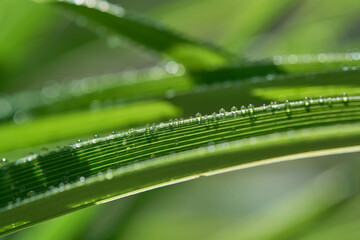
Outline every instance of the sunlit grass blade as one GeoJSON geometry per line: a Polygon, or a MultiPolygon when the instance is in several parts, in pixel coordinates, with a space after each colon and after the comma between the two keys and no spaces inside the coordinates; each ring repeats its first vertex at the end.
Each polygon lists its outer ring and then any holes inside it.
{"type": "Polygon", "coordinates": [[[204,175],[209,175],[246,167],[309,157],[360,151],[358,140],[360,133],[360,96],[343,96],[324,99],[307,99],[293,102],[277,103],[260,107],[249,106],[240,108],[232,108],[230,112],[223,110],[216,114],[205,116],[197,114],[195,118],[177,120],[157,125],[149,125],[144,128],[82,142],[50,152],[44,152],[21,159],[14,163],[3,163],[0,169],[2,186],[0,202],[2,207],[0,224],[2,233],[6,233],[60,214],[88,206],[105,202],[149,189],[195,178],[204,175]]]}
{"type": "Polygon", "coordinates": [[[92,110],[88,110],[64,114],[45,117],[26,123],[18,125],[11,123],[5,123],[0,125],[0,152],[4,153],[11,150],[31,147],[73,138],[90,134],[92,132],[95,134],[106,131],[110,132],[115,129],[124,129],[141,125],[151,122],[168,119],[180,115],[179,109],[170,103],[161,101],[149,101],[130,104],[123,106],[111,107],[92,110]]]}

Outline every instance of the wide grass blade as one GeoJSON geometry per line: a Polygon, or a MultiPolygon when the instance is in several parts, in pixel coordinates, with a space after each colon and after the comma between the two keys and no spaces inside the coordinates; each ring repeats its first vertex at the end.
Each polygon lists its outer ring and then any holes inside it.
{"type": "Polygon", "coordinates": [[[1,232],[6,233],[64,213],[157,187],[192,179],[200,176],[219,173],[241,168],[288,160],[360,151],[357,140],[360,134],[360,97],[343,95],[338,97],[300,100],[291,102],[277,103],[260,107],[233,108],[229,113],[223,110],[216,114],[205,116],[198,114],[195,118],[175,120],[164,124],[154,125],[139,129],[82,142],[50,152],[45,152],[22,159],[14,163],[5,163],[0,167],[1,184],[1,232]]]}

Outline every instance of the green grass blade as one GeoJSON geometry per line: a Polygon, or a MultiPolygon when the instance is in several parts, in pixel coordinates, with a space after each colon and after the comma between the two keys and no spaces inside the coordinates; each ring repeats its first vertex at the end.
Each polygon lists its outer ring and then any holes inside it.
{"type": "Polygon", "coordinates": [[[114,129],[124,129],[156,121],[168,119],[179,115],[179,109],[167,102],[155,101],[149,101],[130,104],[123,106],[104,108],[90,111],[89,110],[45,117],[24,124],[18,125],[11,123],[0,124],[0,152],[4,152],[21,148],[27,148],[66,139],[70,139],[79,136],[83,136],[92,132],[95,134],[106,130],[110,132],[114,129]],[[20,140],[19,136],[24,136],[20,140]]]}
{"type": "Polygon", "coordinates": [[[345,96],[322,99],[308,99],[254,108],[251,104],[248,108],[234,109],[230,112],[222,111],[210,116],[197,116],[191,119],[171,121],[165,124],[156,125],[79,143],[55,151],[45,152],[22,159],[14,163],[6,163],[0,168],[1,186],[1,212],[0,229],[4,234],[54,216],[95,204],[99,204],[125,196],[157,187],[195,178],[200,176],[224,172],[240,168],[309,157],[360,151],[358,144],[360,132],[360,96],[345,96]]]}
{"type": "Polygon", "coordinates": [[[220,51],[205,45],[197,43],[184,37],[174,33],[166,29],[141,18],[134,13],[128,11],[119,6],[111,4],[105,1],[95,1],[92,3],[85,4],[85,2],[77,5],[71,1],[60,1],[53,0],[45,2],[50,2],[55,5],[65,8],[79,15],[84,17],[89,21],[103,27],[109,31],[122,35],[130,40],[147,48],[165,55],[185,65],[190,69],[199,69],[219,67],[229,63],[231,56],[220,51]]]}

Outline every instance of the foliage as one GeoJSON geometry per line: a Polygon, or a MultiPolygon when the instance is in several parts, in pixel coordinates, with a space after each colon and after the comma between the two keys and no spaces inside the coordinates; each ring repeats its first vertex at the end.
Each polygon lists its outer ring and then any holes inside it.
{"type": "MultiPolygon", "coordinates": [[[[158,5],[154,1],[151,15],[168,19],[167,26],[190,33],[212,34],[211,23],[205,24],[201,18],[213,20],[235,18],[210,39],[223,46],[214,48],[214,43],[200,43],[193,37],[181,35],[170,29],[117,5],[103,1],[61,1],[49,0],[36,3],[23,0],[18,3],[6,0],[1,3],[4,9],[15,7],[26,8],[37,16],[29,21],[20,17],[25,14],[18,10],[15,15],[0,15],[15,25],[5,25],[0,32],[1,49],[0,76],[8,80],[0,83],[4,91],[0,98],[0,150],[2,154],[0,169],[0,234],[5,234],[63,214],[163,186],[234,170],[305,158],[314,169],[313,159],[320,159],[324,166],[317,166],[317,173],[306,170],[315,183],[302,184],[293,182],[287,187],[298,189],[277,198],[263,211],[239,217],[232,216],[222,222],[218,215],[211,216],[211,204],[204,208],[205,218],[190,223],[200,228],[176,236],[180,239],[202,238],[210,226],[222,225],[222,230],[204,237],[214,239],[303,239],[339,237],[345,230],[353,232],[356,240],[356,221],[347,220],[358,213],[349,214],[349,208],[357,203],[358,196],[356,155],[360,150],[358,143],[360,131],[359,53],[355,51],[342,53],[318,53],[317,49],[344,51],[335,47],[338,40],[347,36],[339,30],[354,18],[357,6],[356,1],[346,1],[339,5],[353,8],[342,15],[331,10],[340,8],[337,1],[328,2],[329,11],[319,14],[315,10],[316,1],[288,3],[284,1],[269,2],[260,0],[252,3],[229,0],[221,7],[200,14],[200,10],[215,3],[211,0],[204,0],[193,3],[185,1],[158,5]],[[85,62],[83,73],[72,75],[75,80],[61,80],[66,69],[70,72],[81,67],[74,56],[85,62]],[[199,16],[199,22],[182,27],[186,21],[175,16],[191,16],[191,10],[199,16]],[[114,54],[123,66],[147,66],[140,69],[119,70],[118,62],[110,58],[114,54]],[[297,10],[290,22],[273,15],[297,10]],[[103,69],[101,53],[117,71],[103,69]],[[310,22],[308,31],[319,32],[309,41],[309,34],[302,30],[306,21],[310,22]],[[86,65],[87,56],[93,52],[98,60],[96,64],[86,65]],[[243,14],[229,15],[235,3],[243,14]],[[339,222],[347,222],[333,231],[323,231],[339,222]],[[143,61],[138,52],[146,52],[153,60],[143,61]],[[17,22],[26,23],[25,31],[16,31],[17,22]],[[325,25],[334,24],[334,36],[328,33],[325,25]],[[268,58],[270,51],[279,51],[284,54],[268,58]],[[141,49],[132,52],[134,42],[141,49]],[[225,227],[233,218],[237,220],[229,227],[225,227]],[[33,80],[34,86],[26,86],[28,80],[33,80]],[[262,52],[263,44],[271,49],[262,52]],[[235,49],[243,51],[240,58],[235,49]],[[268,10],[259,11],[265,4],[268,10]],[[338,164],[337,159],[348,159],[338,164]],[[302,44],[309,44],[309,48],[304,48],[302,44]],[[292,41],[299,42],[292,47],[292,41]],[[166,15],[173,10],[174,15],[166,15]],[[279,221],[280,227],[272,219],[279,221]]],[[[151,230],[155,236],[165,229],[146,219],[146,206],[156,202],[158,192],[124,200],[125,207],[112,206],[123,210],[116,216],[94,208],[58,219],[43,226],[49,234],[68,220],[74,223],[59,238],[98,238],[117,239],[125,236],[136,216],[145,214],[143,224],[144,234],[151,230]],[[84,230],[92,215],[95,219],[102,218],[114,219],[113,223],[105,221],[90,237],[84,230]]],[[[145,237],[141,233],[133,233],[127,236],[138,240],[145,237]]],[[[19,233],[31,237],[36,228],[19,233]]],[[[235,191],[235,181],[230,179],[230,190],[235,191]]],[[[248,183],[241,189],[249,190],[252,185],[248,183]]],[[[168,207],[176,218],[176,208],[168,207]]],[[[161,220],[161,210],[154,214],[161,220]]],[[[181,226],[189,228],[186,222],[181,221],[181,226]]],[[[179,193],[173,193],[175,198],[181,199],[179,193]]],[[[250,176],[239,181],[246,183],[250,176]]],[[[218,183],[218,189],[227,189],[218,183]]]]}

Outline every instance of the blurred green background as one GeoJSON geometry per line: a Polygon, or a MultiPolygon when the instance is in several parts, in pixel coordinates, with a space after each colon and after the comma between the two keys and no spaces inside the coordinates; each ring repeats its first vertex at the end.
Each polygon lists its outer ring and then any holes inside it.
{"type": "MultiPolygon", "coordinates": [[[[243,170],[226,174],[198,179],[193,181],[159,189],[76,212],[7,236],[1,239],[359,239],[360,200],[353,188],[359,184],[357,177],[359,156],[355,154],[348,154],[283,163],[243,170]]],[[[232,53],[250,60],[270,58],[276,55],[312,53],[357,51],[360,40],[360,3],[356,0],[329,0],[325,1],[311,0],[256,0],[252,1],[240,0],[166,0],[118,0],[113,2],[157,21],[189,37],[220,46],[232,53]]],[[[116,36],[104,37],[85,28],[81,18],[76,21],[68,20],[60,10],[26,0],[0,0],[0,96],[6,96],[18,91],[37,89],[54,81],[64,81],[153,66],[162,61],[157,55],[116,36]]]]}

